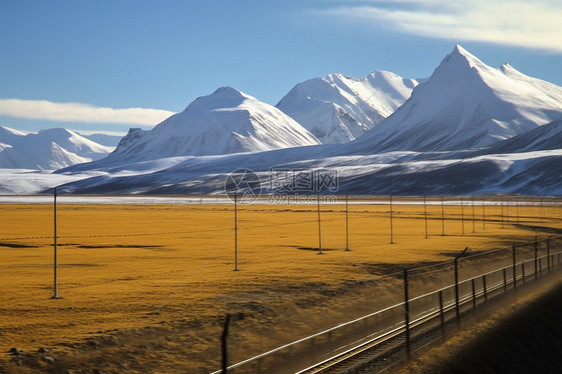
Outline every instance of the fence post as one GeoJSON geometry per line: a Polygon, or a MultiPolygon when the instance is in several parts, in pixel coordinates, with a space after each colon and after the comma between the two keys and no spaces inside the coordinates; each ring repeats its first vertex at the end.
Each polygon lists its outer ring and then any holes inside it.
{"type": "Polygon", "coordinates": [[[472,292],[473,310],[477,309],[476,308],[476,297],[475,282],[474,278],[471,280],[472,292]]]}
{"type": "Polygon", "coordinates": [[[457,324],[460,324],[460,316],[459,301],[459,297],[458,276],[458,260],[461,256],[465,254],[468,249],[468,247],[466,247],[463,252],[454,259],[454,268],[455,290],[455,308],[456,314],[457,324]]]}
{"type": "Polygon", "coordinates": [[[439,305],[440,315],[442,334],[446,333],[445,332],[445,324],[444,315],[443,296],[441,289],[438,293],[439,301],[439,305]]]}
{"type": "Polygon", "coordinates": [[[504,293],[508,292],[507,291],[507,273],[505,268],[503,268],[503,272],[504,288],[504,293]]]}
{"type": "Polygon", "coordinates": [[[410,357],[410,341],[409,318],[409,306],[408,299],[409,301],[408,290],[408,281],[407,270],[406,268],[403,270],[404,284],[405,316],[405,323],[406,349],[406,353],[408,360],[410,357]]]}
{"type": "Polygon", "coordinates": [[[226,318],[224,324],[223,331],[221,336],[221,340],[222,362],[222,374],[227,373],[228,359],[227,354],[227,339],[231,315],[227,313],[226,318]]]}
{"type": "Polygon", "coordinates": [[[514,292],[516,289],[516,249],[516,245],[513,245],[512,248],[512,258],[513,266],[512,264],[513,272],[513,282],[514,292]]]}
{"type": "Polygon", "coordinates": [[[548,237],[546,241],[547,259],[547,264],[548,272],[550,272],[551,266],[550,249],[550,238],[552,237],[548,237]]]}
{"type": "Polygon", "coordinates": [[[487,290],[486,281],[486,277],[485,273],[482,277],[483,284],[483,288],[484,298],[485,303],[487,303],[487,290]]]}
{"type": "Polygon", "coordinates": [[[538,275],[538,243],[537,236],[535,236],[534,247],[534,260],[535,270],[534,268],[535,274],[535,279],[537,279],[538,275]]]}
{"type": "Polygon", "coordinates": [[[522,279],[524,285],[525,282],[525,262],[523,262],[521,263],[522,273],[522,279]]]}

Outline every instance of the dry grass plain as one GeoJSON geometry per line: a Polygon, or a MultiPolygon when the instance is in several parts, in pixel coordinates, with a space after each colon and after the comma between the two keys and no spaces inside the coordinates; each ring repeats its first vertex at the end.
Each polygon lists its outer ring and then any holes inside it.
{"type": "Polygon", "coordinates": [[[0,372],[106,372],[184,372],[205,373],[220,368],[220,336],[225,313],[244,313],[245,318],[234,323],[231,329],[232,363],[369,312],[402,298],[389,286],[373,281],[401,268],[449,260],[467,246],[475,253],[549,235],[562,229],[561,206],[523,206],[517,207],[483,206],[445,206],[444,224],[440,205],[428,205],[427,210],[429,239],[425,238],[424,205],[393,205],[393,244],[390,244],[389,205],[349,204],[349,252],[345,251],[345,205],[322,205],[321,216],[323,255],[317,255],[319,243],[316,205],[238,205],[238,271],[234,271],[234,210],[232,205],[58,205],[59,300],[49,299],[53,294],[53,207],[49,205],[0,205],[1,228],[0,235],[0,372]],[[7,353],[12,348],[23,350],[20,354],[7,353]]]}

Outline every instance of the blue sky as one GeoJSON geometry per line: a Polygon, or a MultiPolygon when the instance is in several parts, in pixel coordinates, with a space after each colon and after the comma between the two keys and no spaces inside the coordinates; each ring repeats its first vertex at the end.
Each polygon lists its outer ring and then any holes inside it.
{"type": "Polygon", "coordinates": [[[365,76],[376,70],[388,70],[409,78],[427,77],[457,43],[493,67],[508,62],[523,73],[562,85],[562,5],[559,0],[511,1],[492,0],[458,1],[433,0],[363,1],[344,0],[256,1],[149,1],[135,0],[91,1],[3,1],[0,7],[0,125],[31,131],[53,127],[63,127],[85,131],[126,132],[129,127],[150,128],[172,112],[182,111],[195,97],[211,94],[217,88],[228,84],[273,105],[297,83],[307,79],[337,72],[357,77],[365,76]]]}

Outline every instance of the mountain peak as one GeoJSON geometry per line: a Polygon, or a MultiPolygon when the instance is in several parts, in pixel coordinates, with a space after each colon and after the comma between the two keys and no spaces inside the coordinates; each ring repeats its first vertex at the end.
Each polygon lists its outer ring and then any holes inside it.
{"type": "Polygon", "coordinates": [[[506,139],[559,118],[561,112],[559,99],[562,95],[560,87],[523,75],[508,65],[504,65],[499,69],[490,67],[461,47],[457,45],[435,70],[428,81],[414,90],[409,100],[384,121],[357,141],[379,151],[440,151],[482,147],[487,146],[500,139],[506,139]]]}
{"type": "Polygon", "coordinates": [[[486,66],[484,63],[461,46],[457,44],[451,53],[447,55],[441,63],[442,66],[447,63],[457,65],[467,65],[467,63],[470,67],[479,66],[486,66]]]}
{"type": "Polygon", "coordinates": [[[458,53],[464,55],[471,55],[467,50],[463,48],[460,44],[456,44],[453,50],[453,53],[458,53]]]}
{"type": "Polygon", "coordinates": [[[232,97],[237,97],[250,98],[250,96],[235,88],[228,86],[222,86],[224,87],[220,87],[214,91],[211,95],[216,95],[232,97]]]}
{"type": "Polygon", "coordinates": [[[497,69],[491,68],[469,52],[459,45],[456,45],[452,52],[446,56],[432,74],[431,78],[441,80],[443,83],[462,80],[466,82],[471,81],[475,78],[482,79],[482,74],[495,74],[491,70],[497,72],[497,69]]]}
{"type": "Polygon", "coordinates": [[[218,155],[245,152],[258,152],[275,149],[319,144],[318,140],[297,122],[276,108],[234,88],[226,86],[218,88],[210,95],[198,97],[183,112],[173,115],[159,124],[149,131],[131,130],[121,142],[111,157],[113,162],[120,159],[141,161],[158,158],[191,156],[218,155]]]}
{"type": "Polygon", "coordinates": [[[222,108],[234,108],[240,106],[245,100],[258,101],[255,97],[248,95],[237,89],[229,86],[226,86],[216,89],[212,94],[199,97],[197,99],[187,106],[184,112],[189,110],[191,108],[198,108],[202,107],[208,110],[212,110],[222,108]]]}

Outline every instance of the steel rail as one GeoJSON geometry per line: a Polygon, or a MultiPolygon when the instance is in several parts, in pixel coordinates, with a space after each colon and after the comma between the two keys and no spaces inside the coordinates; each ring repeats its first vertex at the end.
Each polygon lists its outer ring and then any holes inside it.
{"type": "MultiPolygon", "coordinates": [[[[232,370],[252,362],[266,357],[283,350],[339,329],[343,327],[348,326],[383,313],[393,309],[403,307],[405,303],[401,302],[369,314],[300,339],[239,362],[228,367],[227,370],[232,370]]],[[[346,358],[346,360],[372,347],[362,349],[370,344],[375,346],[392,338],[399,335],[405,331],[405,324],[397,327],[390,326],[391,330],[385,332],[344,352],[341,352],[323,361],[298,372],[298,374],[307,372],[314,373],[313,369],[352,352],[356,350],[358,351],[346,358]]],[[[417,327],[439,316],[442,312],[437,308],[432,308],[424,312],[409,324],[413,327],[417,327]]],[[[513,265],[509,265],[461,281],[458,285],[470,282],[479,278],[513,268],[513,265]]],[[[431,292],[409,299],[409,303],[435,294],[453,288],[455,284],[452,284],[431,292]]],[[[486,287],[486,293],[490,293],[506,287],[504,281],[500,281],[486,287]]],[[[472,302],[473,298],[472,292],[461,296],[459,305],[465,306],[467,304],[472,302]]],[[[455,308],[455,300],[448,300],[444,306],[443,314],[455,308]]],[[[475,293],[477,299],[483,296],[485,292],[482,289],[475,293]]],[[[534,259],[517,262],[515,266],[520,266],[522,263],[533,262],[534,259]]],[[[534,267],[529,273],[525,274],[525,279],[535,274],[534,267]]],[[[550,257],[562,254],[562,251],[550,253],[550,257]]],[[[223,370],[217,370],[210,374],[220,374],[223,370]]],[[[539,259],[549,257],[547,254],[536,258],[539,259]]],[[[522,279],[522,274],[515,278],[515,281],[522,279]]],[[[514,279],[511,278],[507,285],[513,284],[514,279]]],[[[358,342],[367,338],[373,334],[356,341],[358,342]]],[[[334,365],[343,361],[343,360],[334,363],[334,365]]]]}

